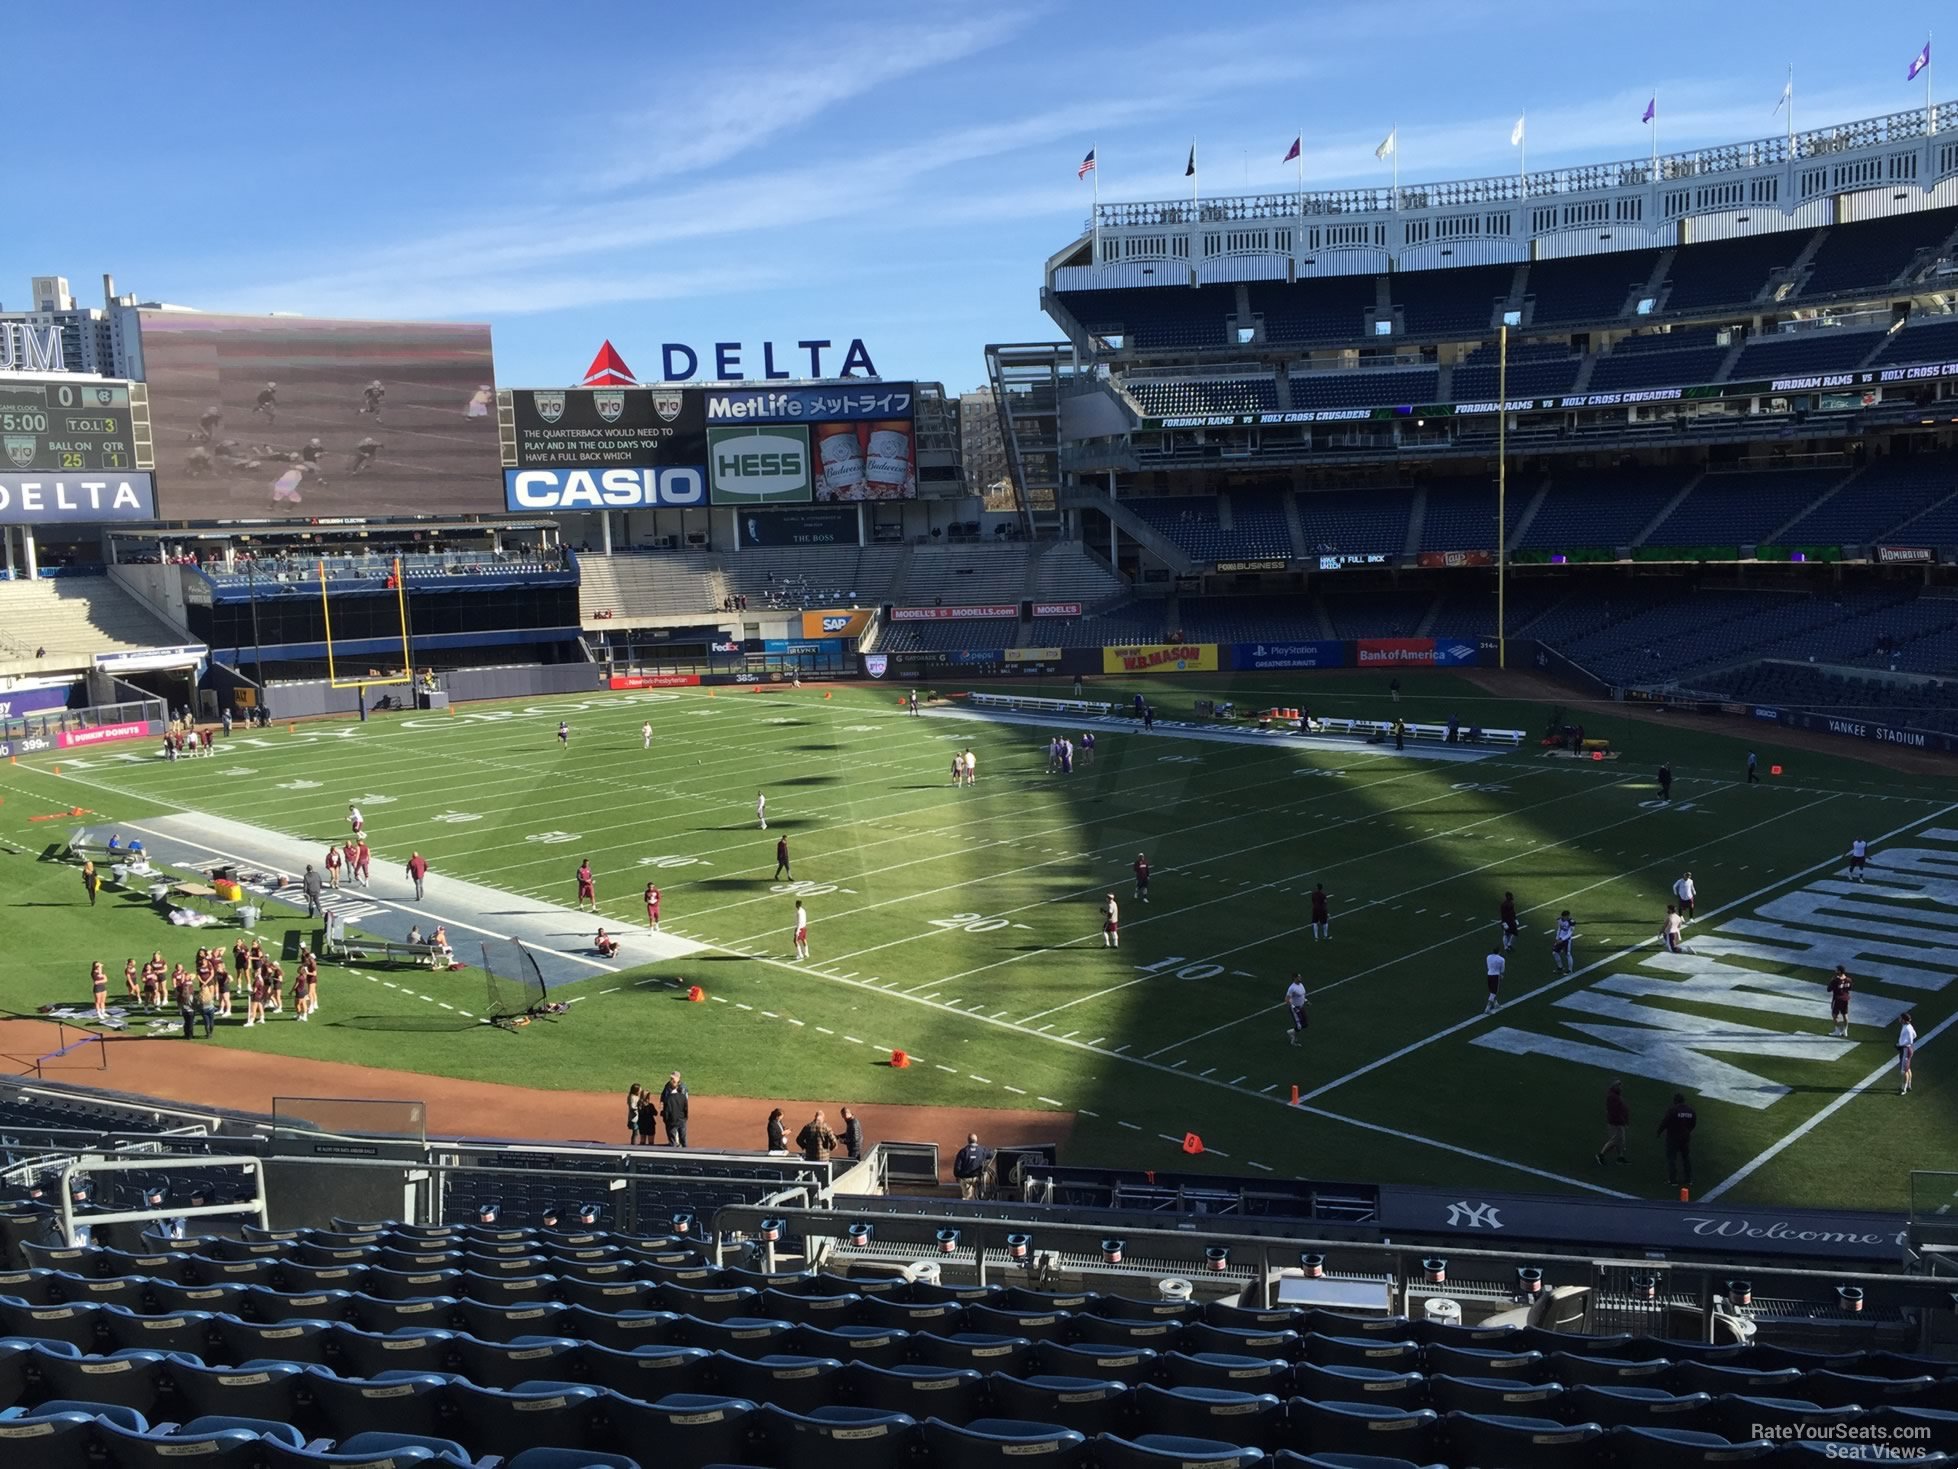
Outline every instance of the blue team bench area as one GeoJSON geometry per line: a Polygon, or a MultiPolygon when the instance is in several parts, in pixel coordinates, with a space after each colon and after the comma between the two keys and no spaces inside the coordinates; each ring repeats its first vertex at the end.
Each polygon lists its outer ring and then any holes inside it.
{"type": "Polygon", "coordinates": [[[850,1469],[949,1469],[1021,1463],[1103,1469],[1174,1465],[1459,1466],[1821,1466],[1855,1443],[1892,1444],[1923,1469],[1946,1469],[1958,1444],[1958,1363],[1888,1350],[1807,1351],[1750,1341],[1711,1342],[1490,1324],[1000,1284],[943,1284],[928,1275],[775,1268],[755,1249],[720,1256],[699,1231],[640,1237],[593,1226],[504,1227],[491,1223],[416,1226],[336,1220],[332,1228],[181,1237],[148,1230],[132,1248],[22,1243],[28,1267],[0,1272],[0,1464],[9,1469],[131,1469],[445,1466],[850,1469]]]}

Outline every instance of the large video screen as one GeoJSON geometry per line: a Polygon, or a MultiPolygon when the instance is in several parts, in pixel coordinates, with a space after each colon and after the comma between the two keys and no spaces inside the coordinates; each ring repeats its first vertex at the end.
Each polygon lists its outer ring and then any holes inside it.
{"type": "Polygon", "coordinates": [[[500,513],[503,509],[490,327],[486,326],[237,316],[146,310],[139,313],[141,358],[150,404],[161,515],[175,520],[291,519],[500,513]]]}

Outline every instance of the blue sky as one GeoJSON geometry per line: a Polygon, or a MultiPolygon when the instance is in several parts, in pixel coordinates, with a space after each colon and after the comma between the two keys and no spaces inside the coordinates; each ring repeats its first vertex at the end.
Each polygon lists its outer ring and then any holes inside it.
{"type": "MultiPolygon", "coordinates": [[[[1074,168],[1097,145],[1104,200],[1183,197],[1185,153],[1195,135],[1204,194],[1293,187],[1282,153],[1303,128],[1307,183],[1385,183],[1372,148],[1398,124],[1403,183],[1513,170],[1512,123],[1527,108],[1531,166],[1641,156],[1650,146],[1639,116],[1656,86],[1663,149],[1778,133],[1772,110],[1792,60],[1801,127],[1922,105],[1903,73],[1934,13],[1931,5],[1873,5],[1846,24],[1840,5],[1813,3],[1638,4],[1304,3],[1217,8],[1186,3],[817,6],[750,0],[724,6],[355,0],[276,6],[210,0],[194,10],[105,0],[43,60],[89,107],[18,134],[0,166],[0,304],[23,306],[31,274],[63,273],[91,303],[107,270],[125,291],[209,309],[491,321],[502,385],[568,384],[609,336],[642,379],[656,375],[659,343],[741,341],[757,374],[762,340],[863,338],[883,375],[943,380],[954,392],[982,381],[984,343],[1052,338],[1036,302],[1043,261],[1083,226],[1091,193],[1074,168]]],[[[26,63],[16,101],[33,104],[35,64],[26,63]]]]}

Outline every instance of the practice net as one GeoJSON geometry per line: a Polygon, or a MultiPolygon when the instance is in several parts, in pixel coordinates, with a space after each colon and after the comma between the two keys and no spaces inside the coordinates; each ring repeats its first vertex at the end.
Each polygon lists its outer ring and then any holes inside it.
{"type": "Polygon", "coordinates": [[[537,1015],[549,1013],[545,982],[535,959],[521,941],[513,939],[485,941],[481,947],[487,990],[485,1015],[494,1023],[501,1025],[526,1023],[537,1015]]]}

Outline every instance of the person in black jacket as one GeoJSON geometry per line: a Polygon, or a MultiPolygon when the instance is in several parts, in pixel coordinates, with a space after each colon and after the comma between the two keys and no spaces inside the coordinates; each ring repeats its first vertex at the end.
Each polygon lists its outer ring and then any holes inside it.
{"type": "Polygon", "coordinates": [[[970,1133],[966,1144],[955,1156],[953,1164],[954,1179],[958,1182],[962,1199],[971,1200],[978,1196],[993,1158],[993,1150],[980,1146],[976,1133],[970,1133]]]}
{"type": "Polygon", "coordinates": [[[1669,1186],[1691,1187],[1691,1141],[1697,1118],[1695,1110],[1687,1103],[1682,1093],[1674,1093],[1672,1105],[1660,1119],[1656,1131],[1663,1135],[1669,1186]]]}
{"type": "Polygon", "coordinates": [[[638,1103],[638,1136],[636,1141],[643,1145],[653,1145],[657,1143],[657,1131],[659,1115],[658,1102],[649,1087],[641,1091],[638,1103]]]}
{"type": "Polygon", "coordinates": [[[843,1125],[842,1141],[851,1160],[860,1160],[863,1152],[864,1137],[861,1119],[846,1105],[841,1110],[843,1125]]]}
{"type": "Polygon", "coordinates": [[[674,1071],[660,1094],[660,1110],[665,1122],[667,1145],[681,1147],[687,1146],[687,1126],[689,1095],[679,1072],[674,1071]]]}
{"type": "Polygon", "coordinates": [[[771,1110],[767,1120],[767,1150],[771,1153],[787,1153],[788,1144],[783,1109],[778,1107],[771,1110]]]}
{"type": "Polygon", "coordinates": [[[805,1160],[814,1162],[828,1161],[836,1148],[837,1142],[836,1136],[826,1123],[824,1113],[819,1109],[798,1133],[796,1140],[805,1160]]]}

